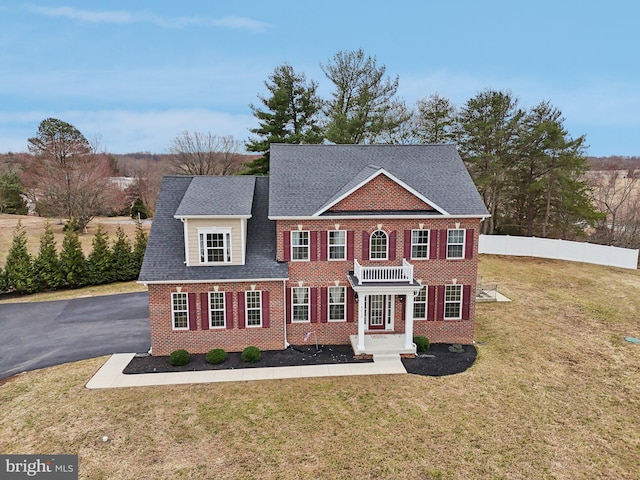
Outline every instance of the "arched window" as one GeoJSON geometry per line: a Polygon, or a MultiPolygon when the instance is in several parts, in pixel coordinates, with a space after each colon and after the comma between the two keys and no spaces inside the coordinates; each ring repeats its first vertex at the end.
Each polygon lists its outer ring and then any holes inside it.
{"type": "Polygon", "coordinates": [[[370,238],[370,259],[373,260],[377,259],[380,260],[386,260],[388,257],[388,239],[387,235],[384,231],[378,230],[373,232],[370,238]]]}

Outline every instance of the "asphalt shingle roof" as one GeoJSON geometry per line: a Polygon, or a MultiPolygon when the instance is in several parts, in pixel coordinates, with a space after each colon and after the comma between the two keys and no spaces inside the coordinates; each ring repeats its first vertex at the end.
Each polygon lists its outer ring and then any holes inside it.
{"type": "Polygon", "coordinates": [[[302,145],[272,144],[270,148],[270,196],[269,217],[311,216],[348,190],[377,168],[382,168],[451,215],[467,216],[486,216],[488,212],[469,174],[454,145],[302,145]]]}
{"type": "MultiPolygon", "coordinates": [[[[237,192],[239,198],[244,198],[250,188],[252,193],[251,217],[247,223],[247,244],[245,265],[213,266],[195,266],[187,267],[184,262],[184,237],[182,221],[174,216],[194,180],[200,183],[203,178],[213,179],[216,184],[220,178],[231,180],[231,185],[239,177],[212,177],[168,176],[163,178],[146,251],[139,278],[143,282],[199,281],[220,280],[283,279],[288,277],[287,263],[276,263],[276,235],[275,222],[268,220],[267,213],[269,194],[269,177],[244,177],[254,180],[250,183],[243,180],[245,192],[237,192]]],[[[205,215],[216,215],[217,211],[206,211],[205,215]]]]}
{"type": "Polygon", "coordinates": [[[228,216],[247,216],[251,214],[255,182],[255,177],[249,176],[195,176],[191,181],[175,213],[176,216],[209,216],[213,215],[228,216]]]}

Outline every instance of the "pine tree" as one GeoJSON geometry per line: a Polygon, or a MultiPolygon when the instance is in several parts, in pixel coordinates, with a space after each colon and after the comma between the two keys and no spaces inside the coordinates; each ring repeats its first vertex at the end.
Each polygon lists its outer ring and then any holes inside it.
{"type": "Polygon", "coordinates": [[[47,222],[43,233],[40,238],[40,244],[38,256],[34,259],[34,271],[38,289],[39,291],[57,289],[62,283],[62,277],[59,257],[57,251],[56,244],[53,232],[49,223],[47,222]]]}
{"type": "Polygon", "coordinates": [[[143,229],[141,224],[137,224],[136,229],[136,233],[135,242],[132,253],[132,262],[135,267],[136,277],[138,276],[141,268],[146,248],[148,237],[147,233],[143,229]]]}
{"type": "Polygon", "coordinates": [[[60,256],[61,271],[63,279],[63,285],[72,288],[78,288],[88,283],[88,269],[86,260],[79,240],[78,233],[69,229],[65,233],[62,245],[62,249],[60,256]]]}
{"type": "Polygon", "coordinates": [[[108,238],[100,224],[92,241],[92,250],[87,258],[88,270],[88,280],[90,284],[95,285],[110,283],[114,281],[115,274],[114,274],[112,253],[108,243],[108,238]]]}
{"type": "Polygon", "coordinates": [[[5,265],[5,278],[7,290],[23,294],[34,293],[37,289],[35,279],[32,259],[27,249],[26,232],[19,221],[14,232],[12,245],[8,253],[5,265]]]}
{"type": "Polygon", "coordinates": [[[148,211],[146,206],[140,197],[137,197],[133,204],[131,208],[131,215],[130,213],[131,218],[143,220],[148,218],[148,211]]]}
{"type": "Polygon", "coordinates": [[[116,239],[113,244],[112,251],[112,262],[114,273],[114,281],[128,281],[136,278],[137,274],[133,265],[131,246],[122,228],[119,226],[116,231],[116,239]]]}

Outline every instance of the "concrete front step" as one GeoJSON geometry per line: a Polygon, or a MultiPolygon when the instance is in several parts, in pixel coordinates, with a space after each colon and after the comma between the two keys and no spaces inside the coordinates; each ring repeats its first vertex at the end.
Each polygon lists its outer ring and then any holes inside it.
{"type": "Polygon", "coordinates": [[[358,348],[358,335],[351,335],[350,339],[355,355],[377,355],[394,354],[398,355],[405,354],[411,355],[416,353],[416,348],[413,343],[408,349],[405,343],[405,336],[401,334],[371,334],[365,336],[365,346],[364,351],[358,348]]]}
{"type": "Polygon", "coordinates": [[[373,354],[373,358],[374,362],[378,363],[379,362],[395,362],[401,360],[401,358],[400,354],[396,353],[384,353],[382,354],[373,354]]]}

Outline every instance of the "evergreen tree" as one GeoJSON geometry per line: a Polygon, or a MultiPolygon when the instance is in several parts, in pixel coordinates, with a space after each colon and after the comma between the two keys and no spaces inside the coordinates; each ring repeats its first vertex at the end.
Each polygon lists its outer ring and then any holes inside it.
{"type": "Polygon", "coordinates": [[[109,283],[114,282],[115,273],[113,267],[113,260],[111,251],[108,242],[108,238],[100,224],[92,241],[92,250],[87,258],[88,272],[88,283],[94,285],[109,283]]]}
{"type": "Polygon", "coordinates": [[[137,220],[138,218],[142,220],[148,218],[148,210],[146,206],[140,197],[137,197],[133,204],[131,208],[131,212],[130,217],[137,220]]]}
{"type": "Polygon", "coordinates": [[[28,212],[27,206],[25,201],[21,195],[23,192],[23,186],[19,176],[16,172],[7,172],[0,176],[0,213],[26,215],[28,212]]]}
{"type": "Polygon", "coordinates": [[[456,124],[456,108],[448,99],[436,94],[434,94],[426,98],[417,101],[417,113],[415,117],[415,137],[420,143],[427,144],[451,143],[454,138],[454,128],[456,124]]]}
{"type": "Polygon", "coordinates": [[[306,144],[317,144],[323,141],[322,130],[318,124],[322,103],[316,94],[317,85],[313,80],[308,84],[304,74],[296,74],[291,66],[284,64],[276,68],[265,84],[271,95],[267,97],[258,96],[265,110],[249,105],[259,122],[260,127],[250,130],[260,138],[250,140],[246,145],[248,151],[263,153],[263,156],[247,164],[247,170],[242,173],[249,174],[265,175],[269,173],[269,151],[271,143],[306,144]]]}
{"type": "Polygon", "coordinates": [[[355,51],[342,51],[336,54],[329,63],[321,67],[326,76],[335,86],[330,100],[326,102],[325,111],[328,121],[325,134],[329,141],[338,144],[350,144],[373,143],[382,139],[394,140],[396,133],[410,119],[403,102],[396,98],[398,87],[398,77],[390,78],[385,76],[386,69],[384,65],[378,66],[375,58],[365,55],[363,49],[355,51]]]}
{"type": "Polygon", "coordinates": [[[34,261],[34,268],[37,285],[39,291],[56,289],[62,284],[62,277],[59,257],[57,251],[56,244],[53,232],[49,223],[47,222],[43,233],[40,238],[40,243],[39,252],[34,261]]]}
{"type": "Polygon", "coordinates": [[[69,228],[65,233],[62,245],[62,249],[60,255],[60,260],[63,285],[72,288],[78,288],[88,284],[88,269],[86,260],[79,240],[78,233],[69,228]]]}
{"type": "Polygon", "coordinates": [[[136,224],[136,233],[135,242],[132,253],[132,262],[135,267],[136,277],[138,276],[141,268],[146,248],[148,237],[147,233],[143,229],[141,224],[136,224]]]}
{"type": "Polygon", "coordinates": [[[5,265],[5,280],[7,290],[16,292],[22,294],[26,294],[35,292],[37,288],[35,279],[32,259],[27,249],[26,232],[19,221],[14,231],[12,246],[8,253],[5,265]]]}
{"type": "Polygon", "coordinates": [[[118,282],[131,280],[137,278],[137,273],[133,264],[131,246],[122,228],[119,226],[116,231],[116,239],[113,244],[112,251],[112,262],[114,274],[114,281],[118,282]]]}

